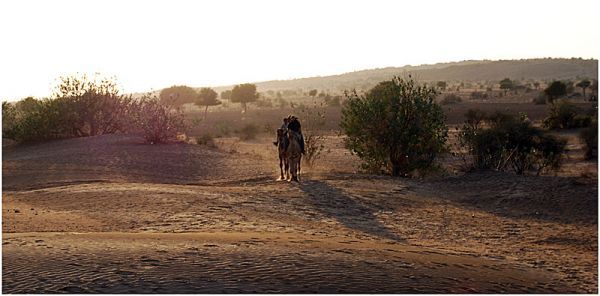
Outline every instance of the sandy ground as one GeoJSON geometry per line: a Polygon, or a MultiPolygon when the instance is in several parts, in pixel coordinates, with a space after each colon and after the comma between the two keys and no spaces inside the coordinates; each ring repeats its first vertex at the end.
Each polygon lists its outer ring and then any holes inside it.
{"type": "MultiPolygon", "coordinates": [[[[356,159],[343,149],[339,137],[329,137],[327,144],[329,151],[315,168],[304,168],[301,184],[276,181],[278,173],[275,147],[269,144],[270,138],[241,142],[234,138],[218,139],[217,148],[186,144],[144,145],[136,137],[112,135],[59,141],[31,146],[7,147],[3,149],[3,199],[2,288],[4,293],[237,293],[268,292],[437,293],[597,293],[597,175],[564,174],[557,176],[520,176],[496,172],[475,172],[464,175],[448,175],[430,179],[400,179],[360,174],[355,170],[356,159]]],[[[587,163],[586,170],[596,165],[587,163]]]]}

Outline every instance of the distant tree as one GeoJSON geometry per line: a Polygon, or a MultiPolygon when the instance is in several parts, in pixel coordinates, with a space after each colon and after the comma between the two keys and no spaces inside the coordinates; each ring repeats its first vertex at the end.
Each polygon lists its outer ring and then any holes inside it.
{"type": "Polygon", "coordinates": [[[442,90],[445,90],[447,86],[447,83],[444,81],[438,81],[436,85],[438,85],[436,86],[442,90]]]}
{"type": "Polygon", "coordinates": [[[185,104],[190,103],[194,103],[197,98],[197,93],[192,87],[181,85],[183,86],[174,86],[167,88],[163,89],[160,93],[159,98],[161,103],[164,104],[175,107],[179,107],[185,104]]]}
{"type": "Polygon", "coordinates": [[[205,107],[205,113],[204,117],[206,120],[207,114],[207,110],[209,106],[215,106],[221,104],[221,101],[217,100],[218,95],[213,89],[209,88],[202,88],[199,93],[198,96],[197,100],[195,102],[196,105],[200,107],[205,107]]]}
{"type": "Polygon", "coordinates": [[[314,97],[316,96],[318,91],[316,90],[318,89],[314,89],[310,90],[308,94],[310,95],[308,96],[314,97]]]}
{"type": "Polygon", "coordinates": [[[584,99],[586,95],[585,94],[586,88],[590,87],[591,83],[590,80],[586,79],[585,79],[581,81],[575,86],[582,88],[583,95],[584,99]]]}
{"type": "Polygon", "coordinates": [[[251,84],[245,83],[247,84],[236,85],[233,89],[231,93],[231,102],[236,103],[240,103],[243,109],[243,112],[246,113],[247,109],[247,104],[256,101],[260,95],[256,91],[256,84],[251,84]]]}
{"type": "Polygon", "coordinates": [[[534,83],[533,81],[533,85],[537,91],[538,89],[539,91],[540,83],[541,82],[536,81],[534,83]]]}
{"type": "Polygon", "coordinates": [[[551,103],[556,99],[562,96],[566,95],[566,84],[560,81],[553,81],[544,91],[548,98],[548,101],[551,103]]]}
{"type": "Polygon", "coordinates": [[[229,100],[231,99],[231,95],[232,91],[230,90],[224,90],[226,91],[222,91],[220,95],[221,100],[229,100]]]}
{"type": "Polygon", "coordinates": [[[500,89],[504,90],[504,95],[506,95],[507,91],[513,89],[514,87],[514,82],[509,79],[510,78],[506,78],[500,81],[500,89]]]}

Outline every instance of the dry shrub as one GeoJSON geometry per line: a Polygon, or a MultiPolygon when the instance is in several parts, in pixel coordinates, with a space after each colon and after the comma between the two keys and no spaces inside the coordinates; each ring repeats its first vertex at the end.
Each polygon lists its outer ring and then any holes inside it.
{"type": "Polygon", "coordinates": [[[178,134],[185,132],[186,126],[183,114],[180,110],[161,103],[156,96],[146,95],[139,100],[135,102],[135,110],[131,119],[131,130],[141,132],[146,142],[153,144],[156,143],[163,143],[177,140],[178,134]]]}

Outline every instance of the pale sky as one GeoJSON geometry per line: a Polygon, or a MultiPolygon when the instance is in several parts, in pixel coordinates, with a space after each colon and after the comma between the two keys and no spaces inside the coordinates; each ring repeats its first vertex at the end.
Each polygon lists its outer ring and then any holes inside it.
{"type": "Polygon", "coordinates": [[[455,0],[371,1],[252,0],[136,1],[79,0],[75,1],[41,0],[0,0],[0,100],[15,100],[31,95],[38,97],[49,96],[60,75],[98,72],[105,76],[116,76],[123,92],[141,92],[181,84],[198,87],[328,75],[373,68],[477,59],[513,59],[547,57],[568,57],[597,58],[600,51],[598,0],[533,1],[511,0],[459,1],[455,0]]]}

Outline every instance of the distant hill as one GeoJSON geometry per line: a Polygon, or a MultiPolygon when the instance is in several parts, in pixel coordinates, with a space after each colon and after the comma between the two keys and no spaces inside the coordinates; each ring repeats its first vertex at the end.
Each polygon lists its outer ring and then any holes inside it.
{"type": "MultiPolygon", "coordinates": [[[[330,91],[340,91],[348,89],[367,89],[384,80],[389,79],[394,76],[410,74],[419,80],[427,82],[436,81],[499,81],[505,78],[545,81],[571,79],[589,78],[598,79],[598,60],[592,59],[581,59],[577,58],[567,59],[544,58],[544,59],[506,60],[495,61],[485,60],[476,61],[476,60],[415,66],[391,67],[359,71],[330,76],[303,78],[288,80],[279,80],[260,82],[255,82],[259,92],[271,90],[275,91],[288,89],[293,90],[300,88],[304,90],[315,89],[330,91]]],[[[232,86],[214,87],[219,92],[226,89],[231,89],[232,86]]]]}

